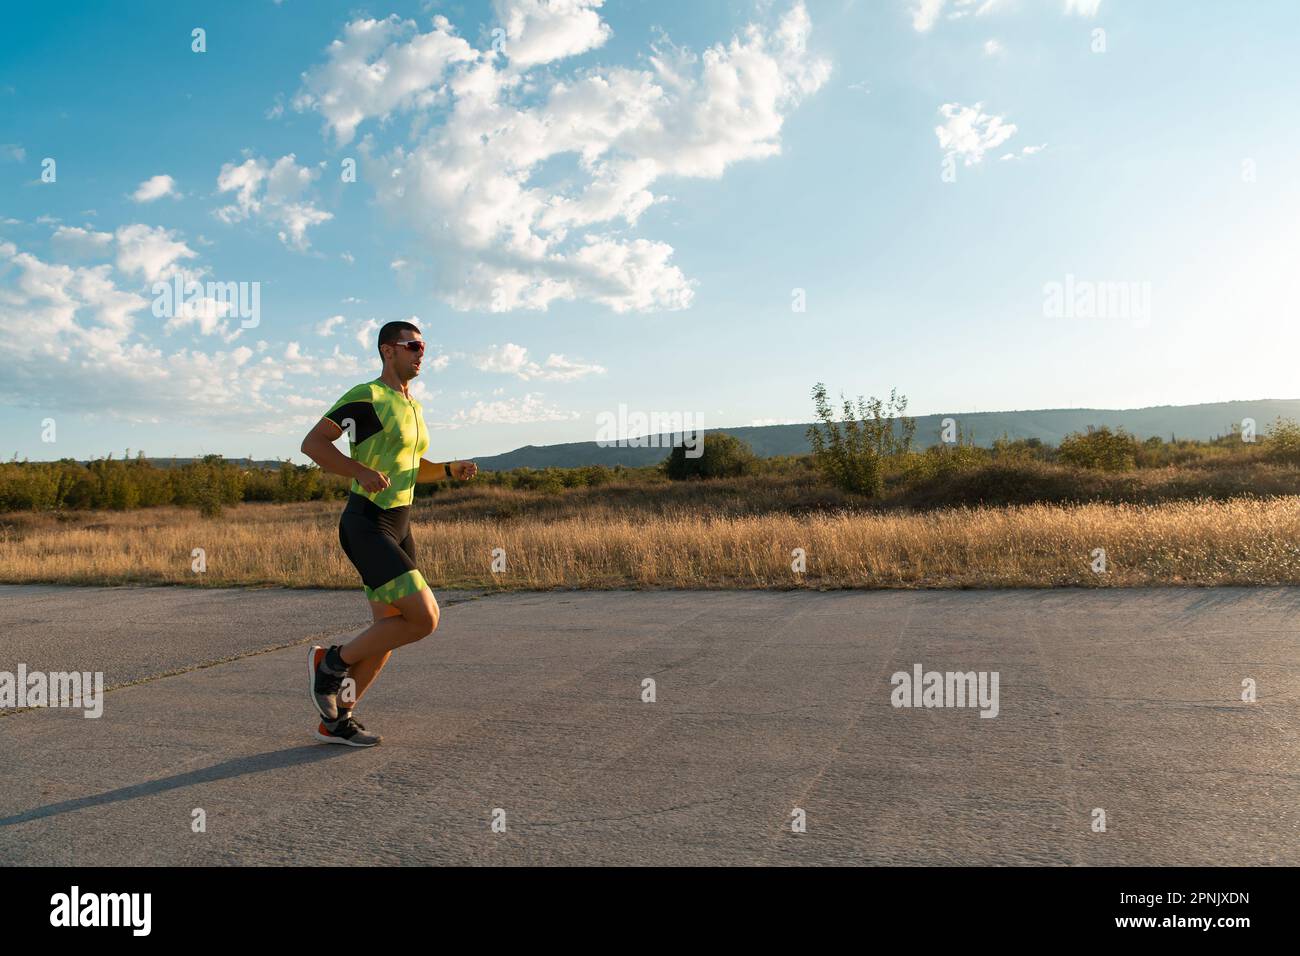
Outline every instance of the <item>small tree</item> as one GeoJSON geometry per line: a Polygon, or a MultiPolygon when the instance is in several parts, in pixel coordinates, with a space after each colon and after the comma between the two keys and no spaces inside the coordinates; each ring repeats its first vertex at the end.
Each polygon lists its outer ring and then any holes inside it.
{"type": "Polygon", "coordinates": [[[873,397],[865,401],[860,395],[856,405],[842,395],[842,418],[837,422],[824,385],[818,382],[812,392],[817,420],[807,431],[815,463],[829,481],[843,491],[875,497],[883,490],[884,463],[886,459],[905,455],[910,451],[915,429],[915,420],[904,416],[908,399],[891,389],[888,401],[873,397]]]}
{"type": "Polygon", "coordinates": [[[690,478],[707,478],[734,477],[752,473],[757,465],[757,460],[749,444],[727,433],[706,433],[703,437],[701,453],[695,457],[688,456],[685,445],[674,446],[664,464],[667,477],[673,480],[682,480],[690,478]]]}
{"type": "Polygon", "coordinates": [[[1273,461],[1287,463],[1300,463],[1300,427],[1293,419],[1278,417],[1266,437],[1264,444],[1266,456],[1273,461]]]}
{"type": "Polygon", "coordinates": [[[1062,439],[1058,451],[1058,458],[1063,462],[1085,468],[1107,471],[1126,471],[1134,468],[1138,445],[1136,438],[1118,427],[1113,433],[1108,427],[1095,428],[1089,425],[1085,434],[1073,433],[1062,439]]]}
{"type": "Polygon", "coordinates": [[[1001,438],[994,439],[991,450],[992,456],[995,460],[1020,463],[1044,457],[1046,450],[1041,440],[1036,437],[1012,439],[1004,432],[1001,438]]]}

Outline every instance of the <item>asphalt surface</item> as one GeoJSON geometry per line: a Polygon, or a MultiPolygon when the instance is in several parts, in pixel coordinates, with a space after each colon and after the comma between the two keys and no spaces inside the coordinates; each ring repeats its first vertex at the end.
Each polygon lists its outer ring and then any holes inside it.
{"type": "Polygon", "coordinates": [[[1300,589],[797,592],[587,592],[444,596],[438,633],[397,653],[356,714],[386,741],[370,751],[317,744],[305,684],[305,644],[343,640],[368,623],[368,608],[355,592],[0,586],[0,671],[102,670],[110,687],[99,720],[70,709],[35,708],[0,718],[0,864],[1189,864],[1300,864],[1300,589]],[[982,718],[978,707],[893,707],[891,674],[925,670],[998,673],[997,717],[982,718]],[[1240,699],[1246,678],[1256,681],[1257,702],[1240,699]],[[792,830],[795,809],[803,810],[806,832],[792,830]],[[654,680],[655,701],[642,700],[646,678],[654,680]],[[196,809],[204,810],[206,830],[193,832],[196,809]]]}

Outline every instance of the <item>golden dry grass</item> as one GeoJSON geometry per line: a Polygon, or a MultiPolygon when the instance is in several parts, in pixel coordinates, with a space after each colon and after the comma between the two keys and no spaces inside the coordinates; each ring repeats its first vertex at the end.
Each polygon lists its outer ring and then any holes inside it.
{"type": "MultiPolygon", "coordinates": [[[[926,513],[712,516],[683,511],[643,518],[603,509],[587,517],[442,520],[436,506],[419,502],[413,520],[421,569],[434,587],[539,588],[683,587],[750,588],[998,587],[1300,584],[1300,498],[1290,497],[1183,502],[1154,505],[1097,504],[945,509],[926,513]],[[1090,566],[1094,548],[1105,548],[1109,572],[1096,575],[1090,566]],[[807,573],[798,576],[790,569],[794,548],[807,552],[807,573]],[[493,548],[506,549],[507,572],[490,573],[493,548]]],[[[172,506],[125,513],[10,514],[0,526],[0,583],[161,584],[356,588],[360,582],[336,540],[339,503],[243,504],[210,521],[172,506]],[[207,571],[194,573],[192,551],[205,551],[207,571]]]]}

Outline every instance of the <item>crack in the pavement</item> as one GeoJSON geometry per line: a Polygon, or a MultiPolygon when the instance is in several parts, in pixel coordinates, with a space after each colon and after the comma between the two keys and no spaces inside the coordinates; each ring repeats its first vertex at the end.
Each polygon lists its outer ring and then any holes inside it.
{"type": "MultiPolygon", "coordinates": [[[[354,627],[327,630],[313,634],[307,637],[222,658],[201,662],[187,666],[147,675],[133,680],[111,685],[104,688],[104,694],[130,687],[138,686],[158,680],[191,673],[204,669],[301,645],[329,636],[346,633],[351,633],[366,625],[359,624],[354,627]]],[[[41,705],[0,711],[0,718],[7,717],[29,712],[50,709],[41,705]]]]}
{"type": "MultiPolygon", "coordinates": [[[[835,760],[855,727],[873,705],[870,699],[864,696],[861,709],[854,713],[845,728],[844,732],[822,761],[817,771],[794,800],[793,807],[802,808],[807,801],[807,797],[819,783],[829,767],[835,760]]],[[[894,659],[911,622],[916,603],[908,604],[903,621],[886,660],[894,659]]],[[[783,819],[773,830],[772,834],[761,860],[765,863],[776,853],[783,835],[787,830],[787,822],[783,819]]]]}
{"type": "MultiPolygon", "coordinates": [[[[295,640],[240,653],[222,658],[199,662],[194,664],[148,675],[132,680],[110,685],[103,689],[105,694],[126,688],[138,686],[158,680],[192,673],[200,670],[303,645],[324,638],[344,634],[356,634],[374,622],[363,620],[353,625],[323,630],[295,640]]],[[[0,710],[0,719],[29,712],[51,709],[42,705],[0,710]]],[[[480,594],[446,601],[440,605],[445,608],[477,600],[487,595],[480,594]]]]}
{"type": "MultiPolygon", "coordinates": [[[[674,717],[713,717],[717,716],[732,717],[763,717],[784,715],[798,712],[802,710],[816,710],[838,705],[834,702],[819,702],[780,710],[759,712],[721,710],[717,711],[681,711],[675,712],[674,717]]],[[[842,703],[837,706],[844,706],[842,703]]]]}
{"type": "MultiPolygon", "coordinates": [[[[649,817],[653,817],[682,810],[689,810],[730,800],[738,796],[752,792],[750,788],[746,787],[722,794],[668,807],[613,816],[599,816],[547,822],[538,821],[518,825],[519,832],[536,829],[546,829],[573,824],[619,822],[649,817]]],[[[789,773],[773,775],[764,782],[764,786],[802,774],[806,770],[799,768],[789,773]]]]}
{"type": "MultiPolygon", "coordinates": [[[[1068,802],[1067,807],[1069,811],[1082,814],[1085,809],[1079,796],[1079,783],[1076,777],[1080,756],[1069,740],[1065,722],[1058,711],[1048,709],[1046,717],[1056,744],[1056,749],[1065,767],[1064,780],[1059,783],[1068,802]]],[[[1021,608],[1023,620],[1023,634],[1031,635],[1031,643],[1037,657],[1037,668],[1042,674],[1049,700],[1061,699],[1054,687],[1050,666],[1043,648],[1040,630],[1034,627],[1031,618],[1031,608],[1021,608]]],[[[1078,835],[1065,830],[1065,822],[1061,820],[1061,828],[1067,837],[1064,851],[1068,856],[1070,865],[1078,865],[1082,856],[1088,856],[1092,848],[1078,841],[1078,835]]]]}

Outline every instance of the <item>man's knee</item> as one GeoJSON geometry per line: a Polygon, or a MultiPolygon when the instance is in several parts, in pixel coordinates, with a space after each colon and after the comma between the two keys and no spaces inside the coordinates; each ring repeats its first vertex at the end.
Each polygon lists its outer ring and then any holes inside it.
{"type": "Polygon", "coordinates": [[[423,602],[404,614],[412,641],[420,640],[434,632],[438,626],[440,615],[440,610],[431,592],[427,590],[420,592],[427,597],[423,602]]]}

